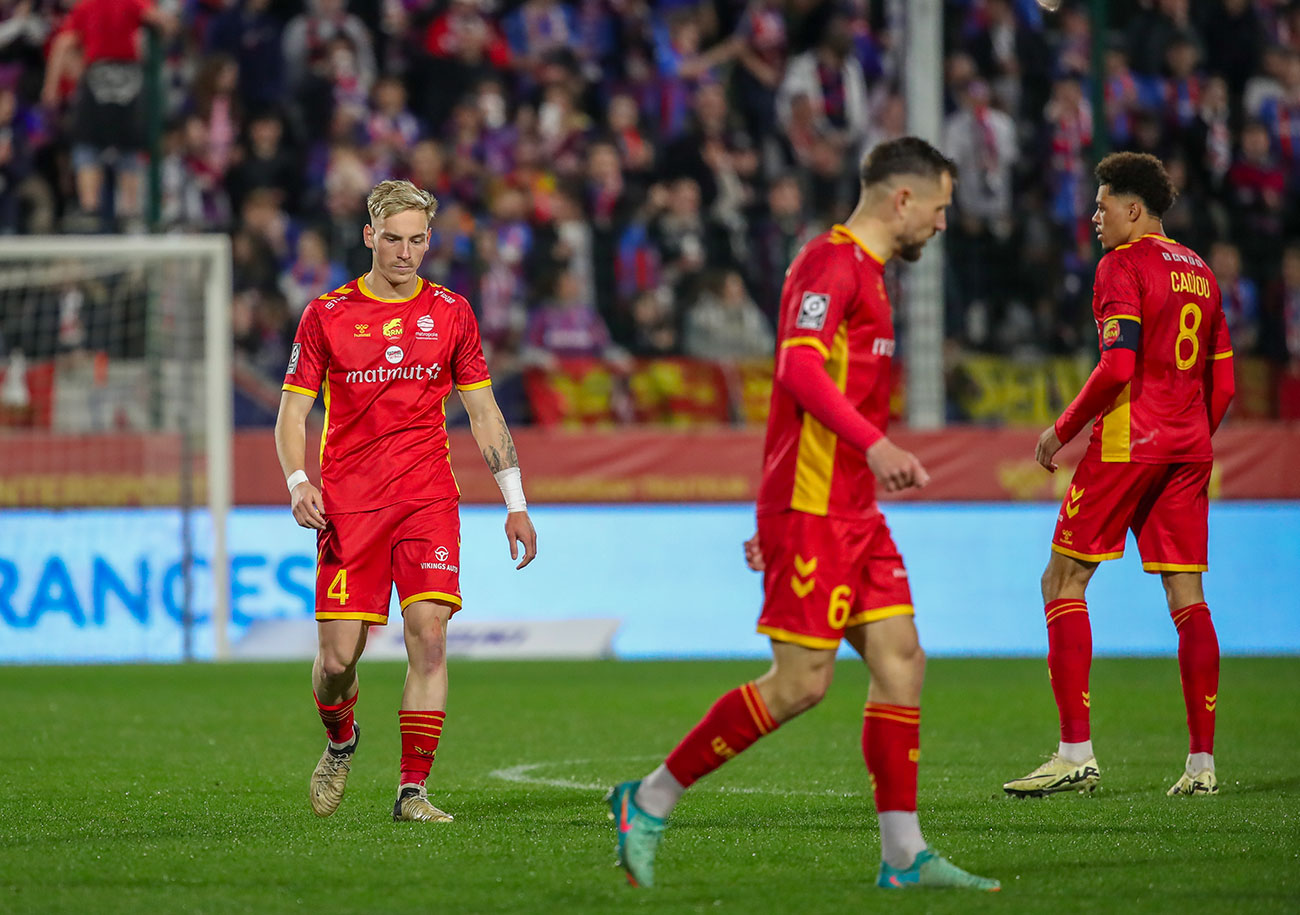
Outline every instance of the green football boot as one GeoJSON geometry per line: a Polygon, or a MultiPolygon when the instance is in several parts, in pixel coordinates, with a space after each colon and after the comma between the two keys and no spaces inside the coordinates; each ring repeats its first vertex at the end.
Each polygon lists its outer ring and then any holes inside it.
{"type": "Polygon", "coordinates": [[[634,799],[640,780],[621,783],[611,789],[607,796],[610,809],[609,815],[615,822],[617,830],[617,862],[625,870],[630,885],[649,888],[654,886],[654,862],[656,853],[666,826],[665,820],[649,815],[636,806],[634,799]]]}
{"type": "Polygon", "coordinates": [[[899,869],[882,862],[876,886],[884,889],[929,888],[964,888],[991,892],[1000,890],[1000,881],[975,875],[958,867],[931,849],[927,848],[918,853],[910,868],[899,869]]]}

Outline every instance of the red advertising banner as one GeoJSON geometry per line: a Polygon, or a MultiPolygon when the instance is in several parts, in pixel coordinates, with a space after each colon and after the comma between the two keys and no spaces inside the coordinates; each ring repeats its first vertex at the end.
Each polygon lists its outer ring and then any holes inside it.
{"type": "Polygon", "coordinates": [[[524,387],[537,422],[546,427],[584,428],[610,426],[631,421],[671,427],[729,423],[732,414],[727,378],[720,364],[701,360],[664,358],[649,360],[634,360],[624,367],[597,359],[563,359],[552,370],[530,369],[524,375],[524,387]]]}
{"type": "MultiPolygon", "coordinates": [[[[753,501],[760,477],[763,430],[729,427],[673,430],[645,427],[575,431],[535,428],[513,430],[530,502],[539,503],[753,501]]],[[[125,434],[71,436],[24,430],[0,434],[0,507],[142,506],[176,504],[180,490],[180,451],[177,436],[125,434]]],[[[1032,459],[1037,435],[1033,430],[956,427],[932,432],[893,431],[891,438],[919,456],[931,475],[931,485],[897,498],[930,501],[1022,501],[1059,499],[1084,448],[1082,440],[1070,444],[1058,458],[1062,470],[1049,475],[1032,459]]],[[[1214,438],[1216,457],[1211,495],[1223,499],[1300,499],[1300,475],[1295,472],[1295,455],[1300,453],[1300,423],[1239,423],[1227,424],[1214,438]]],[[[282,504],[287,498],[270,429],[237,431],[234,442],[235,503],[248,505],[282,504]]],[[[501,497],[469,431],[455,430],[450,437],[453,466],[466,503],[500,504],[501,497]]],[[[205,495],[201,456],[194,477],[193,498],[201,503],[205,495]]],[[[317,478],[314,447],[308,449],[311,476],[317,478]]]]}

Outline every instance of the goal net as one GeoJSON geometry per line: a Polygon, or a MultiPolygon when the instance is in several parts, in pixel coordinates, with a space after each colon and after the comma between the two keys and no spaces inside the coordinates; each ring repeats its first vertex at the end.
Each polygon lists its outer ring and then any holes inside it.
{"type": "MultiPolygon", "coordinates": [[[[117,238],[39,235],[0,241],[0,572],[5,621],[15,632],[62,627],[93,646],[94,628],[125,621],[128,642],[112,656],[148,658],[226,656],[229,591],[225,527],[231,499],[231,267],[229,241],[223,236],[117,238]]],[[[70,655],[90,659],[95,652],[74,649],[70,655]]]]}

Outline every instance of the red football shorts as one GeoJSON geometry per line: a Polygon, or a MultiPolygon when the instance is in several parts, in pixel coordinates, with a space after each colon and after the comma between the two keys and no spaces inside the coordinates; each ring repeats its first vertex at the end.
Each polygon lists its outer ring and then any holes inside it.
{"type": "Polygon", "coordinates": [[[906,569],[882,514],[863,519],[824,517],[796,511],[758,517],[758,533],[766,567],[764,575],[765,599],[757,630],[773,639],[819,649],[836,649],[846,628],[895,616],[914,614],[906,569]]]}
{"type": "Polygon", "coordinates": [[[1105,462],[1086,456],[1077,468],[1059,512],[1051,549],[1059,553],[1091,562],[1123,557],[1128,529],[1134,532],[1146,572],[1206,571],[1208,567],[1208,488],[1213,462],[1162,464],[1105,462]]]}
{"type": "Polygon", "coordinates": [[[453,605],[453,613],[461,607],[459,584],[459,524],[458,500],[410,501],[371,511],[328,515],[329,527],[319,532],[316,589],[316,620],[355,619],[377,624],[387,623],[392,587],[396,585],[402,609],[419,600],[436,600],[453,605]]]}

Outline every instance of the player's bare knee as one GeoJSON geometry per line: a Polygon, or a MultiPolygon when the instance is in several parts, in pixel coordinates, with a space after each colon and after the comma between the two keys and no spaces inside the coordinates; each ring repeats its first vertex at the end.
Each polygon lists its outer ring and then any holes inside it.
{"type": "Polygon", "coordinates": [[[325,644],[320,647],[320,660],[322,673],[328,679],[334,679],[344,677],[351,673],[355,668],[358,658],[350,647],[325,644]]]}
{"type": "Polygon", "coordinates": [[[828,689],[833,671],[830,667],[791,668],[775,666],[757,682],[768,703],[771,714],[779,721],[785,721],[813,707],[821,701],[828,689]]]}
{"type": "Polygon", "coordinates": [[[785,695],[786,705],[790,712],[791,716],[799,714],[817,705],[825,695],[829,686],[829,678],[819,672],[809,672],[786,684],[785,695]]]}
{"type": "Polygon", "coordinates": [[[446,636],[444,628],[438,620],[432,620],[428,624],[415,627],[408,626],[406,636],[408,655],[411,667],[421,672],[433,672],[444,666],[446,659],[446,636]]]}

